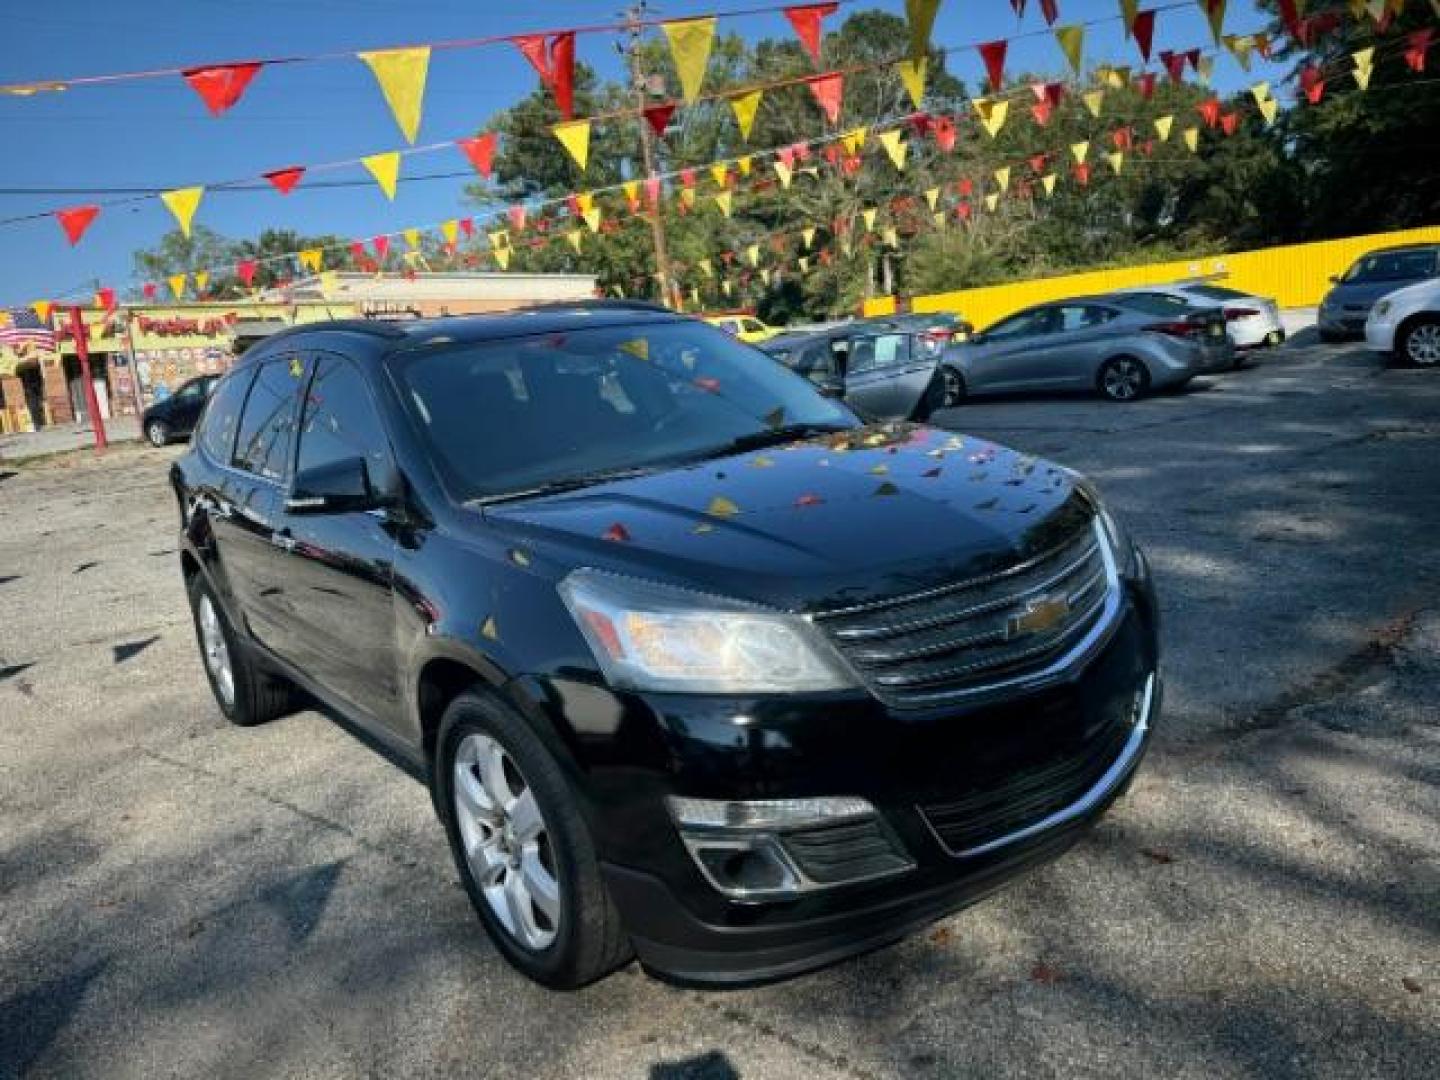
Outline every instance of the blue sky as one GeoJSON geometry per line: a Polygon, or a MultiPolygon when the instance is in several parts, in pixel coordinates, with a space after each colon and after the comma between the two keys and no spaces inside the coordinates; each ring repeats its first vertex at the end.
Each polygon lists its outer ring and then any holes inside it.
{"type": "MultiPolygon", "coordinates": [[[[0,97],[0,128],[7,144],[0,188],[177,187],[248,176],[287,165],[347,159],[404,145],[368,69],[358,59],[263,69],[237,107],[216,120],[179,77],[83,88],[29,98],[0,97]]],[[[49,0],[6,13],[0,48],[0,83],[276,56],[341,51],[612,22],[622,0],[545,0],[527,5],[477,0],[125,0],[49,0]]],[[[132,287],[131,251],[154,243],[174,222],[157,199],[105,210],[78,247],[71,250],[52,218],[0,226],[0,303],[11,305],[88,289],[91,278],[119,288],[132,287]]],[[[372,185],[308,190],[303,182],[288,198],[269,191],[208,195],[195,220],[229,237],[251,236],[267,224],[354,237],[430,224],[466,212],[460,178],[403,183],[393,204],[372,185]]],[[[434,54],[419,143],[472,135],[489,116],[526,95],[537,82],[535,74],[511,46],[499,45],[434,54]]],[[[1045,29],[1037,0],[1018,23],[1007,0],[944,0],[932,38],[937,45],[959,45],[1045,29]]],[[[1208,28],[1197,5],[1158,14],[1155,49],[1191,47],[1208,41],[1208,28]]],[[[1122,38],[1119,19],[1087,30],[1086,62],[1136,63],[1139,53],[1122,38]]],[[[1042,34],[1012,43],[1006,70],[1060,70],[1064,61],[1052,37],[1042,34]]],[[[0,193],[0,218],[41,212],[106,196],[0,193]]],[[[657,13],[664,18],[767,5],[764,0],[664,0],[657,13]]],[[[722,21],[721,28],[752,38],[787,35],[788,23],[777,13],[722,21]]],[[[1060,0],[1060,25],[1117,15],[1118,0],[1060,0]]],[[[577,56],[609,76],[619,66],[609,35],[583,35],[577,56]]],[[[1279,73],[1264,67],[1248,77],[1227,57],[1217,63],[1215,85],[1224,92],[1279,73]]],[[[449,172],[465,167],[458,151],[408,158],[406,172],[449,172]]],[[[1250,0],[1231,0],[1226,32],[1250,32],[1265,25],[1250,0]]],[[[971,49],[951,58],[950,67],[975,87],[984,67],[971,49]]],[[[826,25],[863,6],[902,13],[904,0],[877,0],[844,6],[826,25]]]]}

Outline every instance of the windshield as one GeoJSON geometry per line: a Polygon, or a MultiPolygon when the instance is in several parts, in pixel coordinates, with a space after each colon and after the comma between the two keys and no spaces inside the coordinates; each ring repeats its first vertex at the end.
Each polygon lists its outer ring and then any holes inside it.
{"type": "Polygon", "coordinates": [[[769,358],[712,327],[698,322],[666,322],[563,332],[463,346],[438,347],[400,356],[393,367],[401,394],[452,494],[465,501],[730,452],[734,443],[811,425],[841,429],[859,425],[854,415],[769,358]]]}
{"type": "Polygon", "coordinates": [[[1435,273],[1436,251],[1429,249],[1373,253],[1362,257],[1353,264],[1341,280],[1347,283],[1361,283],[1420,279],[1435,273]]]}

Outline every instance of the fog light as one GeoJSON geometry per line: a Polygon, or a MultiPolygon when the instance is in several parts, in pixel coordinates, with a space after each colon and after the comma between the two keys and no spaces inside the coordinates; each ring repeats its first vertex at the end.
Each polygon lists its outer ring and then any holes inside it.
{"type": "Polygon", "coordinates": [[[755,899],[798,892],[801,884],[800,877],[772,836],[759,836],[742,840],[722,840],[711,842],[696,838],[687,838],[687,845],[706,876],[721,891],[738,898],[755,899]]]}
{"type": "Polygon", "coordinates": [[[673,818],[683,827],[756,829],[794,827],[875,815],[874,807],[866,800],[856,797],[830,797],[768,800],[724,801],[671,796],[666,801],[673,818]]]}

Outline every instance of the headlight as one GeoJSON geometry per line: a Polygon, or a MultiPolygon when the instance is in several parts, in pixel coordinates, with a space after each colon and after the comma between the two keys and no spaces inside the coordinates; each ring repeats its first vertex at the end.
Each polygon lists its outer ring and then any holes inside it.
{"type": "Polygon", "coordinates": [[[689,591],[586,568],[571,572],[558,589],[611,686],[633,689],[701,693],[775,693],[842,689],[858,686],[856,679],[820,632],[804,617],[773,612],[742,602],[689,591]]]}
{"type": "Polygon", "coordinates": [[[1092,493],[1098,517],[1114,558],[1117,571],[1123,577],[1134,577],[1137,565],[1135,545],[1129,534],[1104,504],[1092,493]]]}

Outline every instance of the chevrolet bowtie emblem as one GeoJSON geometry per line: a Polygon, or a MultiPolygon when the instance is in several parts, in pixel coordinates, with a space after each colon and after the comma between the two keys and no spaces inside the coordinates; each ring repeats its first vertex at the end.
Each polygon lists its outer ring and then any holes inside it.
{"type": "Polygon", "coordinates": [[[1061,595],[1042,597],[1029,601],[1021,612],[1009,617],[1006,624],[1006,640],[1026,635],[1042,633],[1061,624],[1070,612],[1070,603],[1068,597],[1061,595]]]}

